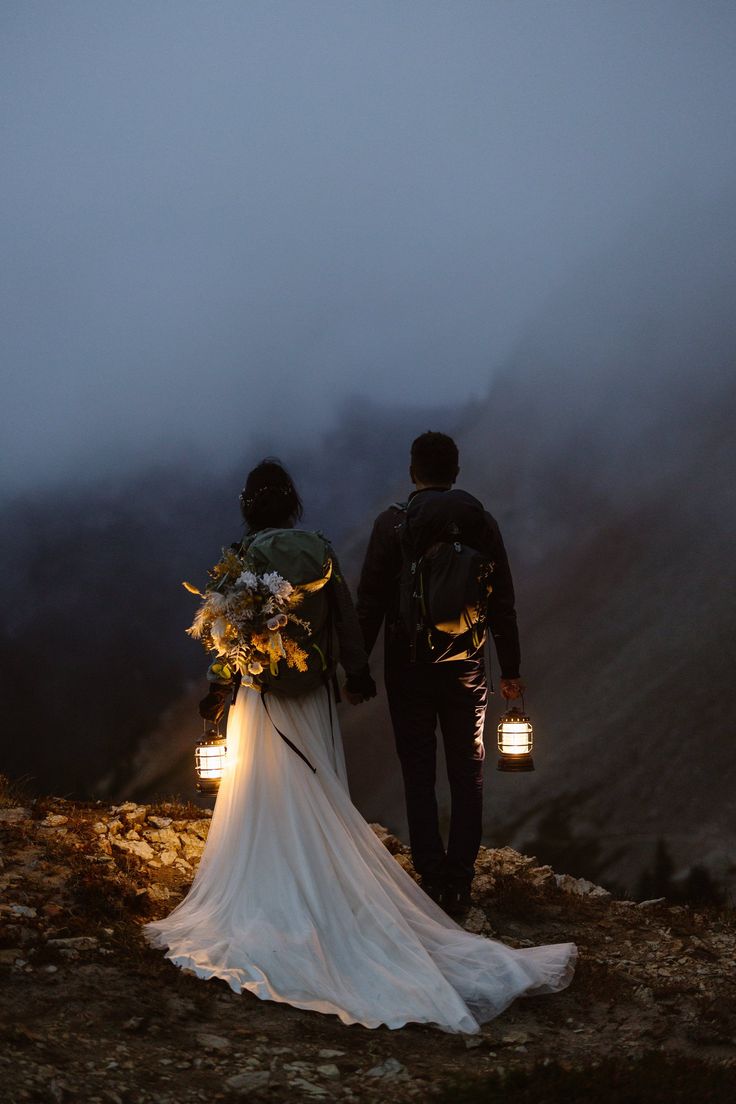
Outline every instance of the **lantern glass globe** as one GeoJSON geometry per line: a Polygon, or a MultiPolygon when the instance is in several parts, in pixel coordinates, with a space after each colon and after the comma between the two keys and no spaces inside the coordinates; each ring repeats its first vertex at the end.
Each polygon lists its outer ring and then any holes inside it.
{"type": "Polygon", "coordinates": [[[528,715],[512,705],[500,721],[497,729],[499,758],[498,770],[510,772],[535,770],[532,757],[533,739],[533,727],[528,715]]]}
{"type": "Polygon", "coordinates": [[[195,747],[195,769],[197,777],[197,790],[201,793],[214,793],[218,791],[221,779],[226,765],[227,749],[225,739],[221,738],[199,741],[195,747]]]}

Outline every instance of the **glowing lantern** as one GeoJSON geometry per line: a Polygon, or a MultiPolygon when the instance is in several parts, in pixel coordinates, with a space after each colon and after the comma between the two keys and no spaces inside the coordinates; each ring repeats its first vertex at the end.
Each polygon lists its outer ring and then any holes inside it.
{"type": "Polygon", "coordinates": [[[498,747],[499,753],[498,770],[506,772],[519,772],[535,770],[532,754],[533,742],[533,727],[529,718],[524,711],[523,696],[521,708],[511,705],[498,724],[498,747]]]}
{"type": "Polygon", "coordinates": [[[196,788],[199,793],[206,794],[217,794],[226,763],[226,740],[220,736],[218,727],[207,730],[205,725],[204,739],[195,744],[195,767],[197,778],[196,788]]]}

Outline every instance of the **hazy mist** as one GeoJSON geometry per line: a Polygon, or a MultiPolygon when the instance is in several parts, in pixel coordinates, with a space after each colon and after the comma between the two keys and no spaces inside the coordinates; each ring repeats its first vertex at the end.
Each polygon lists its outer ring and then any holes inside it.
{"type": "MultiPolygon", "coordinates": [[[[529,346],[528,330],[587,265],[655,210],[662,227],[718,199],[736,175],[733,123],[736,10],[728,3],[478,2],[252,2],[40,3],[7,1],[0,16],[2,188],[2,492],[186,455],[204,467],[235,461],[249,439],[308,442],[366,394],[379,400],[455,405],[485,394],[493,377],[529,346]]],[[[651,287],[647,306],[656,310],[658,287],[651,287]]],[[[594,379],[596,358],[586,358],[585,372],[594,379]]]]}

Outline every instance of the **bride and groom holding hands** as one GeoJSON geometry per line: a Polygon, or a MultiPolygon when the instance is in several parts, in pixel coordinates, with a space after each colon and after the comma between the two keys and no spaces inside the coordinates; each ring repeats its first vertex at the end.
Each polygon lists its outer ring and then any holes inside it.
{"type": "MultiPolygon", "coordinates": [[[[473,1033],[520,995],[557,992],[571,981],[577,951],[572,943],[517,949],[468,933],[457,923],[469,909],[472,879],[482,831],[483,731],[487,699],[484,644],[487,629],[493,638],[501,670],[500,693],[509,700],[521,694],[519,644],[511,573],[498,525],[474,497],[453,488],[459,469],[457,446],[449,436],[428,431],[412,443],[410,475],[415,488],[406,503],[395,503],[376,518],[367,548],[354,607],[334,550],[327,544],[323,609],[329,610],[313,641],[325,667],[332,668],[330,641],[334,638],[345,676],[343,695],[354,705],[376,695],[367,659],[384,627],[384,676],[397,751],[402,770],[412,857],[419,885],[392,858],[351,803],[331,679],[304,680],[297,692],[279,692],[277,677],[267,689],[214,676],[199,712],[213,719],[222,714],[226,698],[233,698],[227,721],[228,760],[213,814],[207,845],[189,894],[168,917],[145,926],[146,937],[175,963],[204,978],[219,977],[235,990],[338,1016],[343,1022],[397,1028],[409,1022],[430,1023],[448,1031],[473,1033]],[[429,575],[420,566],[432,559],[432,583],[446,594],[467,594],[469,580],[482,590],[483,602],[467,603],[460,625],[427,620],[429,575]],[[440,833],[436,793],[436,727],[439,720],[452,799],[447,843],[440,833]]],[[[277,461],[265,461],[250,472],[240,502],[251,548],[292,529],[301,517],[301,502],[290,476],[277,461]]]]}

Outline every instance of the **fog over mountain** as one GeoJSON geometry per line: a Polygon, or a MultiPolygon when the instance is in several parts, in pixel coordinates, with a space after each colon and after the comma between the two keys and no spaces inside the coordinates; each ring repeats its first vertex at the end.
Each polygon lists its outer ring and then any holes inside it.
{"type": "Polygon", "coordinates": [[[642,5],[572,0],[407,0],[266,0],[122,4],[5,0],[0,18],[0,133],[2,137],[0,312],[4,387],[0,415],[0,496],[190,458],[203,469],[237,463],[248,439],[259,432],[309,444],[330,430],[342,402],[358,398],[408,406],[419,400],[453,406],[482,398],[554,295],[588,260],[615,246],[636,213],[658,205],[666,222],[676,224],[684,197],[693,208],[711,202],[736,171],[733,119],[736,7],[721,0],[650,0],[642,5]]]}

